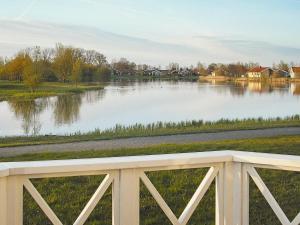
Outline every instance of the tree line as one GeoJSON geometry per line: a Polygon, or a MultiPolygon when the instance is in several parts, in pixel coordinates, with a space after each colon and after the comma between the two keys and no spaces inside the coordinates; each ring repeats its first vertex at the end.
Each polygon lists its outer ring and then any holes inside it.
{"type": "Polygon", "coordinates": [[[103,81],[109,79],[111,72],[110,66],[107,61],[106,57],[102,54],[96,51],[70,47],[58,43],[55,48],[49,48],[43,49],[40,47],[34,47],[19,51],[13,58],[0,58],[0,79],[4,80],[17,81],[23,82],[33,90],[42,82],[45,81],[52,82],[50,81],[65,82],[71,82],[76,85],[80,82],[86,82],[103,81]]]}
{"type": "MultiPolygon", "coordinates": [[[[38,46],[19,51],[14,57],[8,58],[0,58],[0,80],[6,80],[24,82],[33,92],[41,82],[67,82],[72,83],[77,86],[78,82],[98,82],[110,80],[112,76],[146,75],[145,71],[156,69],[157,70],[162,69],[145,64],[138,65],[124,58],[117,60],[113,60],[110,64],[104,55],[96,51],[57,44],[54,48],[42,48],[38,46]]],[[[184,71],[183,75],[208,75],[214,72],[218,76],[222,76],[239,77],[243,75],[250,69],[261,65],[258,63],[244,63],[240,62],[227,64],[213,63],[206,65],[199,62],[196,66],[182,67],[177,63],[173,62],[168,65],[166,69],[168,75],[179,75],[180,71],[184,71]]],[[[278,64],[274,64],[272,68],[288,71],[289,67],[295,65],[295,63],[287,63],[281,60],[278,64]]]]}
{"type": "MultiPolygon", "coordinates": [[[[252,68],[262,66],[261,64],[253,62],[245,63],[240,62],[234,63],[224,64],[218,63],[212,63],[207,66],[204,64],[199,62],[195,68],[193,69],[196,70],[198,74],[203,75],[209,75],[213,72],[215,72],[216,76],[241,77],[240,76],[244,75],[252,68]]],[[[271,67],[274,71],[278,70],[282,70],[288,72],[290,68],[291,67],[299,65],[293,62],[287,63],[282,60],[278,63],[273,63],[272,67],[271,67]]]]}

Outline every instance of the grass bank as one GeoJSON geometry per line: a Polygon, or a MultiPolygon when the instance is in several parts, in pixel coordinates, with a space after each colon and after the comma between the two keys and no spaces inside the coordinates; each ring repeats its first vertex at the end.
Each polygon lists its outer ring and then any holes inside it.
{"type": "Polygon", "coordinates": [[[122,138],[156,136],[167,135],[186,134],[210,132],[214,132],[238,130],[248,130],[285,127],[296,127],[300,126],[300,114],[283,118],[274,118],[268,119],[258,118],[254,119],[232,120],[223,119],[213,122],[205,122],[201,120],[197,121],[188,121],[176,123],[165,123],[161,122],[149,124],[147,125],[137,124],[130,126],[125,126],[117,125],[111,129],[101,130],[97,129],[91,132],[85,133],[80,133],[80,132],[68,135],[60,136],[55,135],[20,137],[4,137],[0,138],[0,147],[6,147],[30,145],[62,143],[97,140],[104,140],[122,138]]]}
{"type": "MultiPolygon", "coordinates": [[[[137,149],[122,149],[110,151],[92,151],[56,153],[40,153],[0,159],[0,161],[18,161],[86,158],[138,155],[209,151],[229,149],[234,150],[300,155],[300,136],[285,136],[287,137],[265,138],[261,138],[241,140],[215,141],[181,145],[162,145],[137,149]]],[[[35,179],[31,180],[48,203],[64,224],[72,224],[96,189],[103,178],[102,176],[90,176],[86,177],[59,178],[43,179],[35,179]]],[[[153,183],[177,216],[180,214],[204,176],[207,169],[194,169],[190,170],[164,171],[147,173],[153,183]]],[[[290,219],[294,218],[298,213],[300,202],[300,173],[265,170],[258,170],[258,171],[283,209],[290,219]]],[[[280,223],[251,180],[250,185],[250,225],[279,225],[280,223]]],[[[170,224],[145,187],[141,183],[141,224],[145,225],[170,224]]],[[[215,198],[214,195],[214,185],[212,185],[196,210],[189,223],[191,225],[210,225],[215,224],[214,217],[215,198]]],[[[111,224],[111,189],[108,191],[93,212],[87,224],[111,224]]],[[[26,191],[24,197],[24,224],[51,224],[45,217],[39,208],[30,197],[26,191]]]]}
{"type": "Polygon", "coordinates": [[[93,90],[102,89],[105,87],[99,84],[93,83],[81,83],[76,86],[74,84],[68,83],[49,82],[45,82],[40,85],[35,92],[30,92],[29,88],[24,85],[24,84],[20,82],[16,82],[0,81],[0,101],[8,100],[13,98],[14,99],[33,99],[41,97],[46,97],[59,95],[66,94],[79,93],[83,92],[87,90],[93,90]]]}

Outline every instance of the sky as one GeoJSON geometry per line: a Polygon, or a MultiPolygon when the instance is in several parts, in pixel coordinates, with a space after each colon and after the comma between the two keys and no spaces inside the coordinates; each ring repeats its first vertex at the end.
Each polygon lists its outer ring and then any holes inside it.
{"type": "Polygon", "coordinates": [[[206,63],[217,62],[227,63],[241,61],[251,61],[269,65],[280,60],[300,62],[300,30],[298,24],[300,20],[300,0],[180,0],[9,0],[0,0],[0,56],[11,56],[20,49],[31,46],[54,47],[56,43],[97,50],[107,55],[109,60],[125,57],[138,63],[146,63],[154,65],[166,65],[170,62],[178,62],[184,65],[195,64],[199,61],[206,63]]]}

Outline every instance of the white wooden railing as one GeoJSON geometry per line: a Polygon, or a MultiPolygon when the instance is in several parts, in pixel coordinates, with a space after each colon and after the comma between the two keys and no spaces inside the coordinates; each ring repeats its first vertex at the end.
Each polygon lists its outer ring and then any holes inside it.
{"type": "Polygon", "coordinates": [[[18,162],[0,163],[0,225],[18,225],[23,223],[23,186],[27,190],[45,214],[53,224],[62,224],[60,220],[55,214],[33,185],[30,180],[36,178],[77,176],[106,174],[105,178],[100,185],[74,223],[75,225],[84,224],[95,207],[108,188],[112,183],[112,217],[113,225],[139,225],[139,210],[140,182],[143,182],[165,214],[173,225],[183,225],[187,224],[194,211],[214,180],[216,180],[216,225],[249,225],[249,179],[252,179],[267,201],[282,224],[287,225],[300,225],[300,212],[293,221],[289,220],[257,172],[255,168],[265,168],[292,171],[300,171],[300,157],[296,156],[243,152],[231,151],[212,152],[158,155],[108,158],[28,162],[18,162]],[[170,208],[144,172],[151,171],[196,168],[203,168],[210,167],[206,175],[179,218],[176,217],[170,208]]]}

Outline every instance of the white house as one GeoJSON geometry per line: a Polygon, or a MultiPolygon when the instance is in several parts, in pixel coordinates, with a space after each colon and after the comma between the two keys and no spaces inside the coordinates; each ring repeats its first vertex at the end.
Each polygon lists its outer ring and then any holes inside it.
{"type": "Polygon", "coordinates": [[[272,72],[272,69],[268,67],[264,67],[258,66],[260,67],[255,67],[251,69],[247,72],[247,76],[250,78],[260,78],[267,77],[267,78],[271,76],[272,72]]]}

